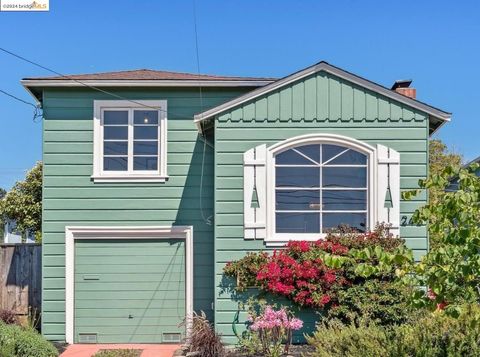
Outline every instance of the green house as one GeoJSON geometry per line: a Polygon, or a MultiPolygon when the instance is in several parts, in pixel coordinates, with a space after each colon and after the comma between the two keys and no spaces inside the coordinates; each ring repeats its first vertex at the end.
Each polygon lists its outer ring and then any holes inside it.
{"type": "Polygon", "coordinates": [[[225,286],[222,270],[228,261],[243,257],[247,251],[269,250],[280,247],[290,240],[319,240],[328,229],[346,223],[360,232],[370,230],[378,221],[392,224],[392,232],[403,237],[418,258],[428,249],[427,228],[409,224],[412,213],[427,200],[425,192],[413,201],[403,202],[399,192],[416,188],[419,180],[428,174],[428,137],[450,118],[450,114],[416,100],[408,82],[398,82],[390,89],[323,62],[280,79],[229,77],[142,70],[44,78],[26,78],[21,83],[43,105],[43,153],[44,171],[43,204],[43,256],[42,333],[50,340],[72,343],[174,343],[185,337],[186,329],[178,324],[193,312],[203,310],[228,342],[235,342],[235,332],[243,327],[244,312],[239,311],[237,299],[225,286]]]}

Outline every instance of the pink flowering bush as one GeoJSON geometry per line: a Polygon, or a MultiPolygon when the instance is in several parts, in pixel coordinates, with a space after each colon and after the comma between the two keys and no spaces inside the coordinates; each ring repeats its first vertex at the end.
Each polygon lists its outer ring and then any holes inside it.
{"type": "Polygon", "coordinates": [[[254,335],[253,340],[258,341],[262,350],[264,355],[270,357],[276,357],[280,356],[284,353],[288,354],[289,347],[292,341],[292,332],[303,328],[303,321],[299,319],[289,315],[288,311],[283,307],[277,310],[269,305],[261,307],[259,315],[251,308],[247,319],[250,324],[249,328],[250,333],[254,335]]]}

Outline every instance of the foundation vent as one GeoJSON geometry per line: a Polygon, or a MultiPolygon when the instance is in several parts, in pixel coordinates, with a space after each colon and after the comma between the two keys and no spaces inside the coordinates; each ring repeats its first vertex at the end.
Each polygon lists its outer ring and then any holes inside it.
{"type": "Polygon", "coordinates": [[[163,332],[162,337],[163,335],[162,342],[167,343],[177,343],[181,342],[181,333],[164,333],[163,332]]]}
{"type": "Polygon", "coordinates": [[[96,344],[97,342],[97,334],[90,334],[82,333],[78,335],[78,343],[92,344],[96,344]]]}

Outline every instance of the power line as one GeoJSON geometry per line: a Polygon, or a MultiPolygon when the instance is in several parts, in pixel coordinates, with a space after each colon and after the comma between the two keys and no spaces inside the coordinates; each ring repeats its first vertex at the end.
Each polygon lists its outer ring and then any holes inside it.
{"type": "MultiPolygon", "coordinates": [[[[63,74],[50,68],[28,59],[22,56],[8,50],[4,48],[0,47],[0,50],[7,54],[8,54],[21,60],[33,65],[64,78],[71,80],[84,86],[89,88],[103,93],[113,97],[133,103],[142,107],[148,108],[161,111],[167,113],[167,111],[161,108],[157,107],[150,106],[134,100],[126,98],[122,96],[106,90],[93,86],[71,77],[63,74]]],[[[173,113],[170,111],[171,115],[173,113]]]]}
{"type": "Polygon", "coordinates": [[[33,121],[36,122],[36,119],[41,118],[43,115],[41,111],[41,107],[30,102],[24,100],[12,94],[1,89],[0,88],[0,92],[9,97],[22,103],[33,107],[34,109],[33,117],[33,121]]]}
{"type": "Polygon", "coordinates": [[[35,108],[37,107],[36,105],[30,102],[24,100],[16,96],[1,89],[0,88],[0,92],[18,101],[31,106],[35,108]]]}
{"type": "MultiPolygon", "coordinates": [[[[212,216],[214,215],[207,216],[204,211],[203,202],[203,184],[204,178],[205,160],[207,141],[206,133],[202,129],[203,139],[203,148],[201,169],[201,173],[199,191],[199,200],[200,210],[202,218],[207,225],[212,225],[212,216]]],[[[197,74],[200,74],[200,64],[199,49],[198,40],[197,19],[196,4],[196,0],[192,0],[193,2],[194,31],[195,39],[196,60],[197,68],[197,74]]],[[[200,82],[199,84],[199,93],[200,107],[200,111],[203,111],[203,102],[202,87],[200,82]]]]}

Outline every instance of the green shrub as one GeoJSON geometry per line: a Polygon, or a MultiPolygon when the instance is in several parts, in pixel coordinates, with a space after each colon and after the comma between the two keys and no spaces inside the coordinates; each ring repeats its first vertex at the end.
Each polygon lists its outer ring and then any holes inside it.
{"type": "Polygon", "coordinates": [[[368,357],[389,356],[388,346],[394,341],[391,341],[392,335],[386,328],[374,325],[363,325],[358,326],[352,325],[345,325],[339,322],[333,321],[320,325],[312,337],[307,337],[307,342],[315,347],[315,351],[310,355],[317,357],[368,357]]]}
{"type": "Polygon", "coordinates": [[[406,356],[431,357],[439,357],[443,356],[456,357],[467,357],[480,356],[480,308],[468,306],[458,318],[449,317],[445,312],[436,312],[418,320],[413,324],[398,327],[396,330],[396,349],[392,351],[391,355],[406,356]]]}
{"type": "Polygon", "coordinates": [[[34,330],[29,328],[25,328],[15,325],[7,325],[0,321],[0,357],[54,357],[58,356],[58,352],[52,344],[44,339],[40,334],[34,330]]]}
{"type": "Polygon", "coordinates": [[[313,336],[306,339],[316,350],[310,356],[319,357],[329,356],[334,357],[365,357],[373,356],[396,357],[469,357],[480,356],[480,308],[476,306],[464,307],[464,312],[458,318],[454,318],[440,311],[426,315],[419,311],[420,318],[413,322],[397,326],[384,327],[373,324],[345,325],[339,322],[331,322],[320,324],[313,336]]]}
{"type": "Polygon", "coordinates": [[[415,313],[416,313],[409,303],[410,291],[408,288],[395,282],[371,279],[338,291],[337,296],[338,305],[331,308],[326,312],[326,319],[337,319],[347,325],[359,325],[361,321],[369,321],[379,325],[385,326],[402,324],[410,320],[415,313]]]}

